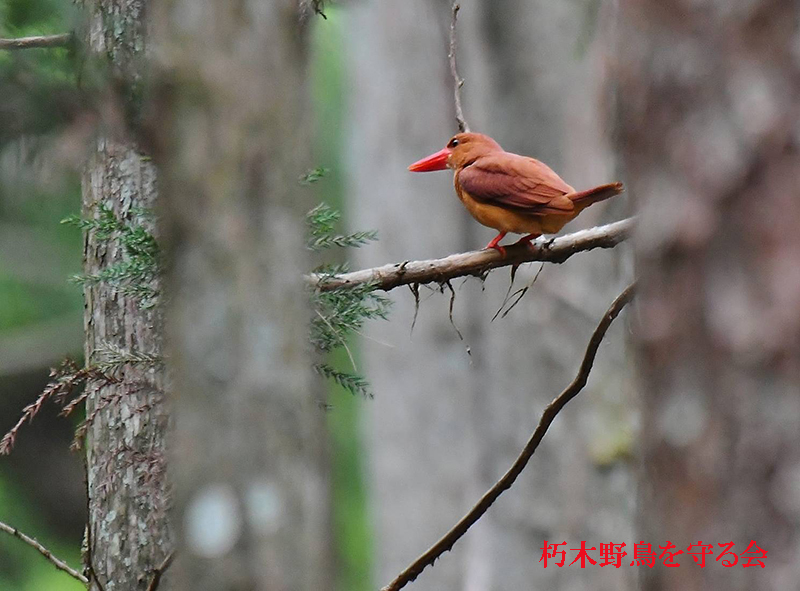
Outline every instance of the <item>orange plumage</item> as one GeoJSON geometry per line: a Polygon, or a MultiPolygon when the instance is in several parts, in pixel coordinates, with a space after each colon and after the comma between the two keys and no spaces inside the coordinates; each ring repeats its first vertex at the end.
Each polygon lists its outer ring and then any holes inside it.
{"type": "Polygon", "coordinates": [[[556,233],[589,205],[621,193],[623,189],[622,183],[605,184],[586,191],[577,192],[545,164],[535,159],[504,151],[491,137],[476,133],[459,133],[453,137],[444,149],[409,166],[409,171],[420,172],[450,169],[454,170],[454,184],[457,195],[472,216],[481,224],[498,230],[498,236],[488,244],[486,248],[495,248],[504,254],[504,249],[497,244],[508,232],[526,234],[519,242],[528,242],[539,235],[556,233]]]}

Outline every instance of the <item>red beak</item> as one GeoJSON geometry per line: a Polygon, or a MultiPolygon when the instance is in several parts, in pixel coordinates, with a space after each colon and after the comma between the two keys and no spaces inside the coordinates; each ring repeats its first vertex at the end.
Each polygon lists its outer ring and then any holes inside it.
{"type": "Polygon", "coordinates": [[[450,148],[445,148],[437,152],[412,164],[408,168],[408,170],[414,172],[425,172],[443,170],[447,169],[447,160],[451,153],[450,148]]]}

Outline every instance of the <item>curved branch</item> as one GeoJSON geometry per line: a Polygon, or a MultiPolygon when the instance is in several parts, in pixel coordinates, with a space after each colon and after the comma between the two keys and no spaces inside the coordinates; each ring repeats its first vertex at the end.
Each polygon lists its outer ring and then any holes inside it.
{"type": "Polygon", "coordinates": [[[612,248],[629,237],[634,223],[633,217],[624,220],[551,239],[538,239],[532,242],[530,247],[523,245],[506,246],[507,255],[505,259],[497,250],[492,249],[456,254],[440,259],[417,261],[407,261],[324,278],[315,274],[308,275],[305,280],[309,286],[321,291],[356,287],[371,282],[376,289],[387,291],[403,285],[425,284],[435,282],[443,284],[457,277],[468,276],[483,277],[492,269],[535,261],[562,263],[574,254],[598,248],[612,248]]]}
{"type": "Polygon", "coordinates": [[[74,36],[70,33],[52,35],[24,37],[20,38],[0,39],[0,50],[12,50],[36,48],[42,48],[65,47],[71,45],[74,36]]]}
{"type": "Polygon", "coordinates": [[[37,541],[21,532],[16,528],[0,522],[0,531],[3,531],[19,539],[35,549],[39,552],[58,569],[68,574],[85,585],[88,585],[89,582],[87,578],[61,560],[56,557],[46,548],[37,541]]]}
{"type": "Polygon", "coordinates": [[[480,519],[503,492],[511,487],[534,453],[554,419],[567,403],[580,393],[586,384],[600,344],[612,322],[633,297],[636,285],[634,281],[613,302],[602,318],[591,336],[578,373],[569,386],[546,407],[533,434],[512,466],[494,486],[488,490],[473,508],[445,535],[380,591],[397,591],[416,579],[423,570],[451,548],[467,531],[476,522],[480,519]]]}
{"type": "Polygon", "coordinates": [[[452,5],[452,17],[450,29],[449,50],[448,54],[450,69],[454,82],[454,91],[455,117],[460,132],[469,132],[470,130],[463,113],[461,101],[461,91],[464,81],[458,74],[456,62],[456,32],[457,16],[460,9],[460,6],[455,0],[452,5]]]}

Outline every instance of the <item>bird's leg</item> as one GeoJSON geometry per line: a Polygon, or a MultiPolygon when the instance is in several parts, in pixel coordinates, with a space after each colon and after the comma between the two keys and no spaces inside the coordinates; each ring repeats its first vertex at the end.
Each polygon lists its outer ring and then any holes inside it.
{"type": "Polygon", "coordinates": [[[530,246],[531,248],[531,241],[541,236],[541,233],[532,233],[523,237],[514,244],[527,244],[529,248],[530,246]]]}
{"type": "Polygon", "coordinates": [[[506,236],[507,232],[504,231],[499,233],[496,237],[489,242],[485,248],[486,249],[493,249],[498,250],[504,259],[506,255],[506,249],[498,244],[506,236]]]}

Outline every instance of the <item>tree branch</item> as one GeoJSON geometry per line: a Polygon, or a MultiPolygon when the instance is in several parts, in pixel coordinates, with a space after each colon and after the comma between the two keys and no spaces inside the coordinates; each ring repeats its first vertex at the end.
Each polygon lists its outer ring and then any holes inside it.
{"type": "Polygon", "coordinates": [[[153,571],[153,576],[147,588],[147,591],[156,591],[160,583],[162,577],[165,572],[173,562],[175,556],[174,551],[169,553],[162,563],[153,571]]]}
{"type": "Polygon", "coordinates": [[[464,81],[458,74],[456,62],[456,34],[457,16],[461,6],[455,0],[452,5],[452,17],[450,29],[449,48],[448,58],[449,58],[450,69],[454,82],[454,91],[455,115],[459,131],[462,132],[469,132],[470,130],[463,113],[461,102],[461,91],[464,81]]]}
{"type": "Polygon", "coordinates": [[[575,397],[585,387],[600,344],[612,322],[633,297],[636,285],[634,281],[613,302],[602,318],[591,336],[578,373],[569,386],[546,407],[533,434],[512,466],[494,486],[488,490],[473,508],[445,535],[386,586],[380,591],[398,591],[410,582],[414,581],[425,568],[430,565],[445,552],[450,550],[472,525],[480,519],[503,492],[511,487],[534,453],[554,419],[567,403],[575,397]]]}
{"type": "Polygon", "coordinates": [[[69,566],[63,561],[54,556],[50,551],[34,539],[21,532],[16,528],[10,526],[0,521],[0,531],[3,531],[21,540],[38,551],[50,562],[58,569],[68,574],[85,585],[89,583],[88,579],[80,573],[69,566]]]}
{"type": "Polygon", "coordinates": [[[366,283],[373,283],[376,289],[387,291],[403,285],[425,284],[435,282],[443,284],[457,277],[468,276],[483,277],[492,269],[535,261],[562,263],[576,253],[599,248],[612,248],[629,237],[634,223],[634,217],[551,239],[540,238],[532,242],[530,247],[523,245],[513,245],[506,248],[507,254],[505,259],[495,248],[456,254],[440,259],[417,261],[406,261],[329,277],[312,274],[305,278],[310,287],[323,291],[356,287],[366,283]]]}
{"type": "Polygon", "coordinates": [[[65,47],[70,45],[73,40],[73,34],[72,33],[61,34],[41,36],[35,36],[19,38],[0,39],[0,50],[12,50],[36,48],[44,48],[65,47]]]}

